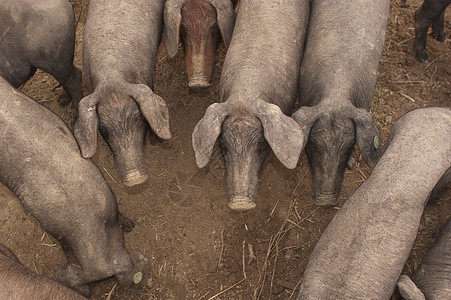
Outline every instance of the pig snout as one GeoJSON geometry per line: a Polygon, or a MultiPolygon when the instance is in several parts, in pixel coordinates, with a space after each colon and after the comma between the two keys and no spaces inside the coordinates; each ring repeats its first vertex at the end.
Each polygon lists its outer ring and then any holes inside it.
{"type": "Polygon", "coordinates": [[[144,257],[141,253],[137,252],[131,252],[130,255],[132,265],[131,269],[123,273],[120,273],[115,275],[117,279],[119,284],[124,288],[128,290],[137,291],[143,290],[146,286],[148,277],[150,273],[150,265],[146,257],[144,257]]]}
{"type": "Polygon", "coordinates": [[[188,87],[195,89],[200,89],[209,87],[213,69],[216,51],[221,41],[221,34],[217,22],[217,14],[215,8],[207,1],[187,1],[182,9],[182,28],[181,33],[185,55],[185,60],[188,79],[188,87]]]}
{"type": "Polygon", "coordinates": [[[263,163],[269,152],[269,146],[263,134],[263,129],[260,120],[251,118],[231,117],[223,123],[223,132],[219,140],[221,151],[225,160],[227,179],[227,188],[229,195],[229,201],[228,206],[233,210],[241,212],[256,208],[255,200],[257,193],[260,173],[263,163]]]}
{"type": "Polygon", "coordinates": [[[106,142],[109,146],[113,154],[115,164],[122,179],[123,184],[130,187],[140,184],[146,181],[148,177],[148,171],[144,151],[144,147],[148,126],[137,105],[133,100],[125,98],[126,100],[124,105],[114,102],[118,97],[112,96],[113,101],[109,101],[104,103],[99,104],[98,110],[99,120],[99,130],[106,142]]]}

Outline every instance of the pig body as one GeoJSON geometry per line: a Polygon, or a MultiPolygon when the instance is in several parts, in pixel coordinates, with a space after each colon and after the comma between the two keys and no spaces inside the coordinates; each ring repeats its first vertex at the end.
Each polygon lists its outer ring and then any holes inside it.
{"type": "Polygon", "coordinates": [[[1,38],[0,49],[0,74],[16,88],[25,83],[35,72],[38,68],[52,75],[64,88],[61,104],[68,104],[72,98],[75,107],[83,96],[81,84],[82,75],[80,70],[73,65],[75,38],[75,25],[73,8],[67,0],[34,1],[30,0],[0,0],[0,34],[1,38]]]}
{"type": "Polygon", "coordinates": [[[312,4],[309,26],[304,56],[301,67],[299,82],[299,96],[301,108],[292,116],[304,129],[305,134],[309,134],[306,150],[310,165],[316,204],[326,206],[336,205],[346,165],[356,142],[366,162],[373,167],[378,156],[378,143],[380,134],[368,111],[376,82],[378,65],[382,54],[389,7],[389,0],[368,1],[362,0],[341,1],[327,0],[314,0],[312,4]]]}
{"type": "Polygon", "coordinates": [[[86,299],[72,290],[44,276],[36,274],[24,267],[13,253],[3,245],[0,244],[0,299],[58,299],[79,300],[86,299]]]}
{"type": "Polygon", "coordinates": [[[217,137],[226,165],[226,177],[230,208],[239,211],[244,211],[255,207],[259,174],[264,161],[271,147],[277,157],[286,167],[295,168],[303,145],[303,131],[294,120],[287,116],[291,113],[296,98],[298,74],[308,19],[310,1],[270,1],[242,0],[240,4],[232,40],[225,59],[221,76],[220,99],[221,103],[212,104],[195,127],[193,134],[193,147],[195,152],[197,165],[201,168],[207,164],[217,137]]]}
{"type": "Polygon", "coordinates": [[[226,48],[229,46],[235,21],[234,1],[228,0],[166,0],[164,12],[164,17],[165,27],[164,36],[165,42],[169,56],[172,57],[176,54],[180,38],[181,36],[184,51],[188,84],[189,88],[204,88],[209,87],[214,65],[214,59],[222,37],[226,48]]]}
{"type": "Polygon", "coordinates": [[[398,287],[401,294],[405,299],[410,299],[414,300],[421,299],[448,299],[451,294],[451,254],[449,250],[451,249],[451,220],[450,218],[441,230],[432,248],[425,256],[422,262],[412,277],[414,283],[413,288],[407,288],[411,285],[405,283],[404,281],[411,282],[407,277],[402,278],[398,283],[398,287]]]}
{"type": "Polygon", "coordinates": [[[451,0],[424,0],[423,4],[417,9],[414,16],[415,22],[415,37],[413,51],[416,58],[421,62],[428,63],[428,56],[425,49],[426,45],[428,27],[432,24],[432,37],[439,41],[443,42],[447,39],[444,30],[444,16],[446,8],[451,2],[451,0]]]}
{"type": "Polygon", "coordinates": [[[148,170],[144,155],[144,145],[149,124],[154,133],[164,139],[170,139],[168,109],[164,100],[152,92],[155,61],[163,24],[163,10],[164,0],[145,2],[141,1],[99,0],[90,2],[84,34],[84,67],[85,81],[91,94],[81,100],[79,107],[79,119],[75,125],[74,132],[84,157],[91,157],[96,151],[98,129],[112,151],[116,165],[125,185],[132,186],[144,182],[148,176],[148,170]]]}
{"type": "Polygon", "coordinates": [[[0,138],[2,142],[0,149],[0,181],[15,193],[26,210],[39,221],[46,231],[59,240],[69,263],[66,269],[58,271],[55,276],[59,281],[85,295],[89,294],[88,283],[115,276],[121,285],[127,288],[142,288],[149,270],[148,260],[138,253],[129,253],[124,247],[124,235],[118,223],[118,210],[116,198],[97,167],[91,160],[82,158],[78,146],[71,132],[61,119],[46,108],[25,96],[16,90],[0,77],[0,138]],[[143,277],[143,281],[133,284],[134,276],[143,277]]]}
{"type": "Polygon", "coordinates": [[[415,240],[423,211],[432,190],[439,184],[443,186],[442,180],[450,180],[444,174],[450,170],[451,164],[451,108],[422,108],[408,113],[395,123],[385,152],[369,177],[344,204],[321,236],[309,258],[300,287],[298,299],[389,299],[392,293],[415,240]]]}

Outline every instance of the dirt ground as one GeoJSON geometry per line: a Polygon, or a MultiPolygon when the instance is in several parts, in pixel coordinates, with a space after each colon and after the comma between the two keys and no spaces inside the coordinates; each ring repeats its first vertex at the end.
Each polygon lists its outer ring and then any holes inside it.
{"type": "MultiPolygon", "coordinates": [[[[173,138],[160,144],[147,146],[146,150],[151,178],[141,186],[128,189],[119,184],[119,177],[113,165],[112,154],[104,142],[99,137],[99,148],[93,158],[117,196],[120,210],[137,223],[134,231],[125,234],[127,248],[140,251],[147,256],[152,266],[148,287],[141,293],[130,293],[117,286],[114,278],[91,284],[93,299],[292,299],[312,249],[330,220],[346,200],[372,172],[358,155],[356,169],[346,172],[338,207],[325,209],[314,205],[308,163],[304,152],[295,170],[287,170],[272,153],[265,163],[255,209],[244,214],[228,210],[224,174],[224,164],[217,146],[209,163],[204,169],[197,169],[191,144],[191,134],[196,123],[203,115],[207,107],[218,100],[219,77],[224,55],[222,48],[218,57],[212,86],[205,91],[192,93],[187,86],[184,62],[181,48],[175,58],[168,58],[161,46],[155,74],[155,92],[164,98],[169,106],[171,127],[173,138]]],[[[371,109],[373,117],[386,140],[394,122],[401,116],[414,108],[428,106],[451,106],[451,55],[449,39],[443,44],[428,37],[427,48],[431,63],[427,65],[416,62],[411,53],[414,35],[413,14],[422,1],[416,0],[407,1],[408,7],[401,7],[401,0],[391,0],[391,9],[384,50],[371,109]]],[[[16,197],[4,186],[0,184],[0,242],[10,247],[25,265],[38,273],[52,277],[55,271],[66,264],[60,247],[20,205],[16,197]]],[[[435,232],[451,215],[451,190],[449,186],[439,197],[426,208],[416,242],[403,272],[409,274],[415,270],[425,252],[431,247],[435,232]]],[[[57,102],[61,89],[50,75],[39,71],[21,90],[57,113],[72,127],[75,121],[74,107],[60,107],[57,102]]],[[[88,1],[73,4],[78,19],[75,64],[82,69],[82,36],[88,1]]],[[[451,37],[450,13],[445,18],[445,32],[451,37]]]]}

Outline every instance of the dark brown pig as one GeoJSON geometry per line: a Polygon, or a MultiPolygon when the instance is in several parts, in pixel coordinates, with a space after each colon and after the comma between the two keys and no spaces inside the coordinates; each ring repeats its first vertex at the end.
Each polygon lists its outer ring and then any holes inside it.
{"type": "Polygon", "coordinates": [[[85,81],[91,94],[81,100],[79,107],[79,119],[75,125],[74,132],[84,157],[91,157],[97,150],[97,128],[112,151],[116,165],[125,185],[132,186],[142,183],[148,178],[148,169],[144,154],[144,147],[149,124],[152,131],[163,140],[171,138],[169,127],[169,113],[165,101],[153,92],[153,75],[157,50],[162,32],[164,0],[143,1],[135,0],[126,1],[116,0],[90,0],[84,35],[84,69],[85,81]]]}
{"type": "Polygon", "coordinates": [[[393,291],[414,243],[424,208],[432,191],[438,186],[442,187],[450,183],[451,157],[451,108],[423,108],[409,112],[394,124],[386,150],[369,177],[344,204],[321,236],[309,258],[300,287],[298,300],[313,299],[389,299],[393,291]]]}
{"type": "Polygon", "coordinates": [[[0,0],[0,74],[16,88],[25,83],[35,72],[38,68],[52,75],[64,88],[60,104],[64,105],[69,104],[71,99],[76,107],[83,96],[81,85],[81,71],[73,65],[75,41],[75,24],[73,8],[67,0],[51,0],[45,1],[23,0],[0,0]]]}
{"type": "Polygon", "coordinates": [[[415,38],[413,48],[414,56],[421,62],[428,63],[428,56],[425,49],[426,45],[428,28],[432,23],[432,34],[433,38],[441,42],[446,41],[446,36],[444,30],[444,16],[446,8],[451,2],[451,0],[424,0],[423,4],[416,11],[414,16],[415,22],[415,38]]]}
{"type": "Polygon", "coordinates": [[[305,134],[309,134],[306,150],[310,165],[316,204],[324,206],[336,205],[346,166],[356,142],[364,159],[372,168],[375,164],[378,154],[378,145],[381,138],[379,131],[368,112],[377,78],[377,71],[383,48],[390,1],[386,0],[368,1],[362,0],[337,1],[333,0],[313,0],[304,57],[301,66],[299,82],[299,97],[301,108],[292,116],[303,128],[305,134]]]}
{"type": "Polygon", "coordinates": [[[411,300],[428,299],[449,299],[451,294],[451,219],[449,219],[445,225],[441,229],[432,249],[426,254],[422,261],[422,262],[412,277],[413,282],[405,275],[401,276],[398,285],[399,290],[404,299],[411,300]]]}
{"type": "Polygon", "coordinates": [[[204,167],[208,162],[217,138],[225,161],[227,186],[230,208],[237,211],[245,211],[255,207],[260,170],[271,148],[282,164],[289,168],[295,168],[304,142],[304,138],[301,127],[290,117],[296,98],[298,75],[308,20],[310,0],[301,1],[295,0],[241,0],[231,44],[224,60],[220,86],[220,103],[213,103],[206,111],[204,116],[197,124],[193,133],[193,146],[198,167],[204,167]]]}
{"type": "Polygon", "coordinates": [[[86,296],[89,294],[89,283],[115,276],[122,287],[129,289],[140,289],[145,286],[150,267],[147,259],[138,253],[127,251],[124,247],[124,235],[118,222],[118,208],[115,196],[106,182],[97,166],[89,159],[82,158],[79,148],[72,133],[62,120],[48,109],[28,98],[8,84],[6,80],[0,77],[0,162],[0,181],[8,187],[19,199],[24,208],[37,219],[45,230],[59,240],[68,261],[67,267],[54,275],[56,279],[86,296]]]}
{"type": "Polygon", "coordinates": [[[210,86],[216,52],[221,40],[221,35],[226,48],[229,46],[235,21],[235,12],[233,7],[236,1],[226,0],[166,0],[164,12],[164,19],[165,25],[164,38],[168,54],[171,58],[176,55],[180,36],[183,44],[188,80],[188,86],[191,88],[205,88],[210,86]]]}
{"type": "Polygon", "coordinates": [[[79,300],[86,299],[72,290],[44,276],[36,274],[24,267],[13,253],[8,249],[4,245],[0,244],[0,299],[56,299],[79,300]]]}

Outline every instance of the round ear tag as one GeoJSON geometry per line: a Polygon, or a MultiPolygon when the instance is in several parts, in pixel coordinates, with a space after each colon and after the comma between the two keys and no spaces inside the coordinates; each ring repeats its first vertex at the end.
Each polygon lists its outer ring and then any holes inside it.
{"type": "Polygon", "coordinates": [[[374,136],[373,142],[374,146],[374,148],[377,150],[378,149],[380,144],[379,142],[379,138],[378,136],[374,136]]]}
{"type": "Polygon", "coordinates": [[[134,284],[139,284],[142,280],[143,275],[142,272],[139,272],[135,273],[133,280],[134,284]]]}

